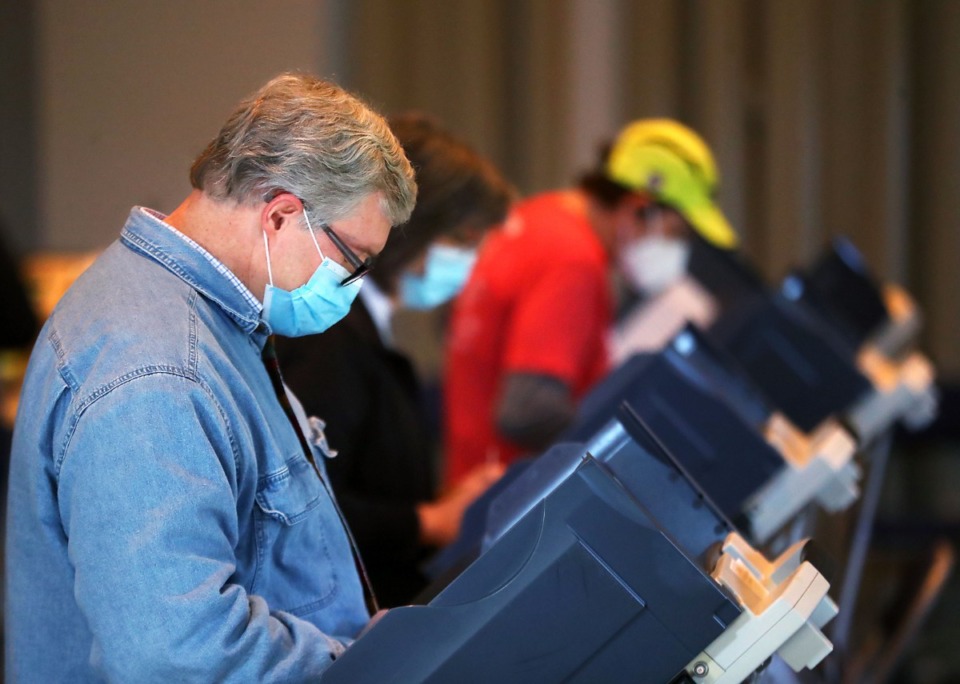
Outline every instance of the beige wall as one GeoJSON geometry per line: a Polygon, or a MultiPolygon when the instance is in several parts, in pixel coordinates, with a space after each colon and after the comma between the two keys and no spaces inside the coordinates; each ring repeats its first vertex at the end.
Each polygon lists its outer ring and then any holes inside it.
{"type": "Polygon", "coordinates": [[[189,190],[187,173],[191,161],[212,137],[235,102],[281,69],[321,70],[324,44],[320,39],[323,4],[307,0],[265,3],[254,0],[155,0],[116,2],[41,0],[37,3],[38,143],[40,244],[61,249],[87,249],[114,239],[132,203],[171,211],[189,190]]]}
{"type": "Polygon", "coordinates": [[[31,244],[38,225],[35,214],[37,180],[36,164],[34,83],[36,79],[32,57],[34,46],[34,8],[31,0],[4,0],[0,5],[0,220],[3,232],[0,236],[11,249],[20,250],[31,244]]]}
{"type": "Polygon", "coordinates": [[[0,108],[0,198],[20,244],[64,250],[97,248],[112,239],[132,203],[171,210],[188,189],[186,169],[235,101],[281,69],[305,69],[335,77],[385,110],[415,107],[433,111],[490,155],[526,193],[570,183],[603,139],[631,117],[676,116],[702,131],[717,153],[723,175],[721,202],[743,236],[746,251],[772,279],[811,256],[828,236],[845,232],[859,244],[880,276],[901,282],[917,295],[928,316],[927,347],[944,370],[960,374],[960,117],[960,3],[952,0],[447,0],[203,0],[73,1],[7,0],[0,9],[2,104],[0,108]]]}
{"type": "Polygon", "coordinates": [[[723,176],[720,201],[744,238],[744,249],[772,281],[811,259],[832,235],[846,234],[860,246],[879,278],[897,281],[916,294],[927,315],[926,346],[945,372],[960,371],[960,237],[960,3],[952,0],[776,0],[486,0],[482,2],[353,0],[349,61],[361,67],[351,73],[351,85],[376,96],[386,108],[428,107],[449,121],[495,159],[524,191],[533,192],[570,183],[598,144],[629,118],[673,115],[701,131],[716,152],[723,176]]]}

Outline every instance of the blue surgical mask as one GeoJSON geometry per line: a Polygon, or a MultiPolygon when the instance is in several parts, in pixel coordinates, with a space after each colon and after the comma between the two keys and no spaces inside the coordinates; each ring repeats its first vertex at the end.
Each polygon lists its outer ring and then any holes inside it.
{"type": "Polygon", "coordinates": [[[304,212],[310,235],[322,259],[321,263],[306,284],[291,291],[274,287],[267,236],[263,234],[270,283],[265,288],[263,303],[263,318],[275,333],[289,338],[319,333],[328,329],[346,315],[360,290],[362,280],[343,286],[339,283],[349,274],[343,267],[323,255],[308,218],[304,212]]]}
{"type": "Polygon", "coordinates": [[[447,245],[434,244],[428,249],[423,275],[416,275],[408,272],[403,274],[400,281],[400,293],[402,304],[408,308],[422,310],[434,308],[456,296],[463,288],[477,259],[476,249],[472,249],[447,245]]]}

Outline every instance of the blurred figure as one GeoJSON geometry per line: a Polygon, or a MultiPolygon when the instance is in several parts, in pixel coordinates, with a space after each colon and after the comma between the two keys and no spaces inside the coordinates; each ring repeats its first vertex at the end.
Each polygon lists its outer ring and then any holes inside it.
{"type": "Polygon", "coordinates": [[[6,227],[0,220],[0,288],[4,304],[0,313],[0,402],[2,406],[0,413],[0,480],[0,502],[5,501],[7,468],[12,432],[12,408],[8,412],[7,407],[15,405],[28,351],[39,330],[39,323],[33,309],[27,289],[20,275],[21,270],[18,261],[8,249],[6,242],[6,227]]]}
{"type": "Polygon", "coordinates": [[[322,336],[278,340],[278,355],[288,383],[309,413],[323,418],[329,445],[339,453],[326,464],[337,498],[356,539],[380,603],[389,607],[409,602],[427,584],[418,567],[428,554],[456,537],[464,508],[503,472],[501,466],[481,464],[467,472],[459,485],[437,498],[435,436],[428,427],[419,383],[410,360],[392,345],[391,316],[397,307],[428,309],[447,302],[462,289],[476,259],[476,248],[488,229],[504,220],[513,192],[492,164],[433,120],[420,114],[405,114],[388,121],[416,172],[419,197],[409,222],[393,231],[348,316],[322,336]]]}
{"type": "MultiPolygon", "coordinates": [[[[18,259],[8,250],[6,242],[6,227],[0,219],[0,290],[4,304],[0,313],[0,537],[5,526],[8,469],[12,435],[13,417],[29,350],[39,330],[38,319],[34,312],[26,285],[20,275],[21,271],[18,259]]],[[[0,586],[0,606],[3,605],[4,590],[0,586]]],[[[0,580],[4,577],[0,567],[0,580]]],[[[0,625],[0,642],[3,633],[0,625]]]]}
{"type": "MultiPolygon", "coordinates": [[[[8,249],[4,238],[0,243],[0,290],[3,294],[4,305],[0,314],[0,350],[15,350],[28,348],[32,345],[39,330],[39,325],[22,278],[21,279],[19,263],[8,249]]],[[[6,238],[6,226],[0,222],[0,236],[6,238]]]]}
{"type": "Polygon", "coordinates": [[[685,273],[691,238],[695,233],[719,248],[733,248],[737,237],[714,201],[719,177],[710,149],[698,135],[675,120],[647,119],[629,124],[603,152],[598,167],[581,178],[578,187],[541,194],[516,205],[504,226],[486,240],[473,273],[453,312],[445,373],[446,481],[456,483],[477,464],[497,460],[508,464],[521,454],[535,454],[545,449],[572,420],[579,398],[608,371],[607,337],[613,317],[612,272],[617,267],[625,279],[646,297],[658,293],[685,273]]]}
{"type": "MultiPolygon", "coordinates": [[[[5,239],[0,239],[0,291],[3,295],[3,306],[0,312],[0,405],[6,407],[6,401],[13,401],[11,396],[20,374],[20,359],[31,346],[40,329],[26,286],[20,276],[20,266],[18,261],[8,249],[5,239]]],[[[7,458],[10,453],[10,438],[12,425],[7,424],[7,412],[0,413],[0,454],[2,458],[3,496],[6,495],[7,458]]],[[[0,238],[6,238],[6,226],[0,222],[0,238]]]]}

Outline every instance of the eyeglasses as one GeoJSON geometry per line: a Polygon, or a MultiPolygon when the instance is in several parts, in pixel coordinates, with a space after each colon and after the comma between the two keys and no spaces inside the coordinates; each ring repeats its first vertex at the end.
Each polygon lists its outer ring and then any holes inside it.
{"type": "MultiPolygon", "coordinates": [[[[322,222],[319,226],[352,267],[355,270],[340,282],[340,286],[346,286],[363,278],[373,267],[373,260],[370,256],[364,260],[360,259],[333,230],[328,224],[322,222]]],[[[263,200],[268,202],[285,191],[281,189],[276,189],[264,195],[263,200]]],[[[306,202],[300,199],[304,206],[304,212],[306,212],[306,202]]]]}
{"type": "Polygon", "coordinates": [[[363,260],[360,259],[333,230],[327,223],[321,223],[319,226],[338,250],[355,270],[340,282],[340,286],[346,286],[361,279],[371,271],[373,267],[373,260],[370,256],[363,260]]]}

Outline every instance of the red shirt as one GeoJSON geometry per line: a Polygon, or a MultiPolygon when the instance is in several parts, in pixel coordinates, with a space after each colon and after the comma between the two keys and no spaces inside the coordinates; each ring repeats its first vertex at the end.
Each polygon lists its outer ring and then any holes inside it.
{"type": "Polygon", "coordinates": [[[613,318],[606,252],[582,211],[567,194],[557,192],[536,196],[517,205],[502,228],[487,237],[468,283],[454,305],[445,368],[445,449],[448,483],[455,483],[474,466],[493,458],[508,464],[522,452],[495,432],[496,407],[505,375],[516,372],[544,374],[558,378],[568,384],[576,400],[608,371],[606,337],[613,318]]]}

